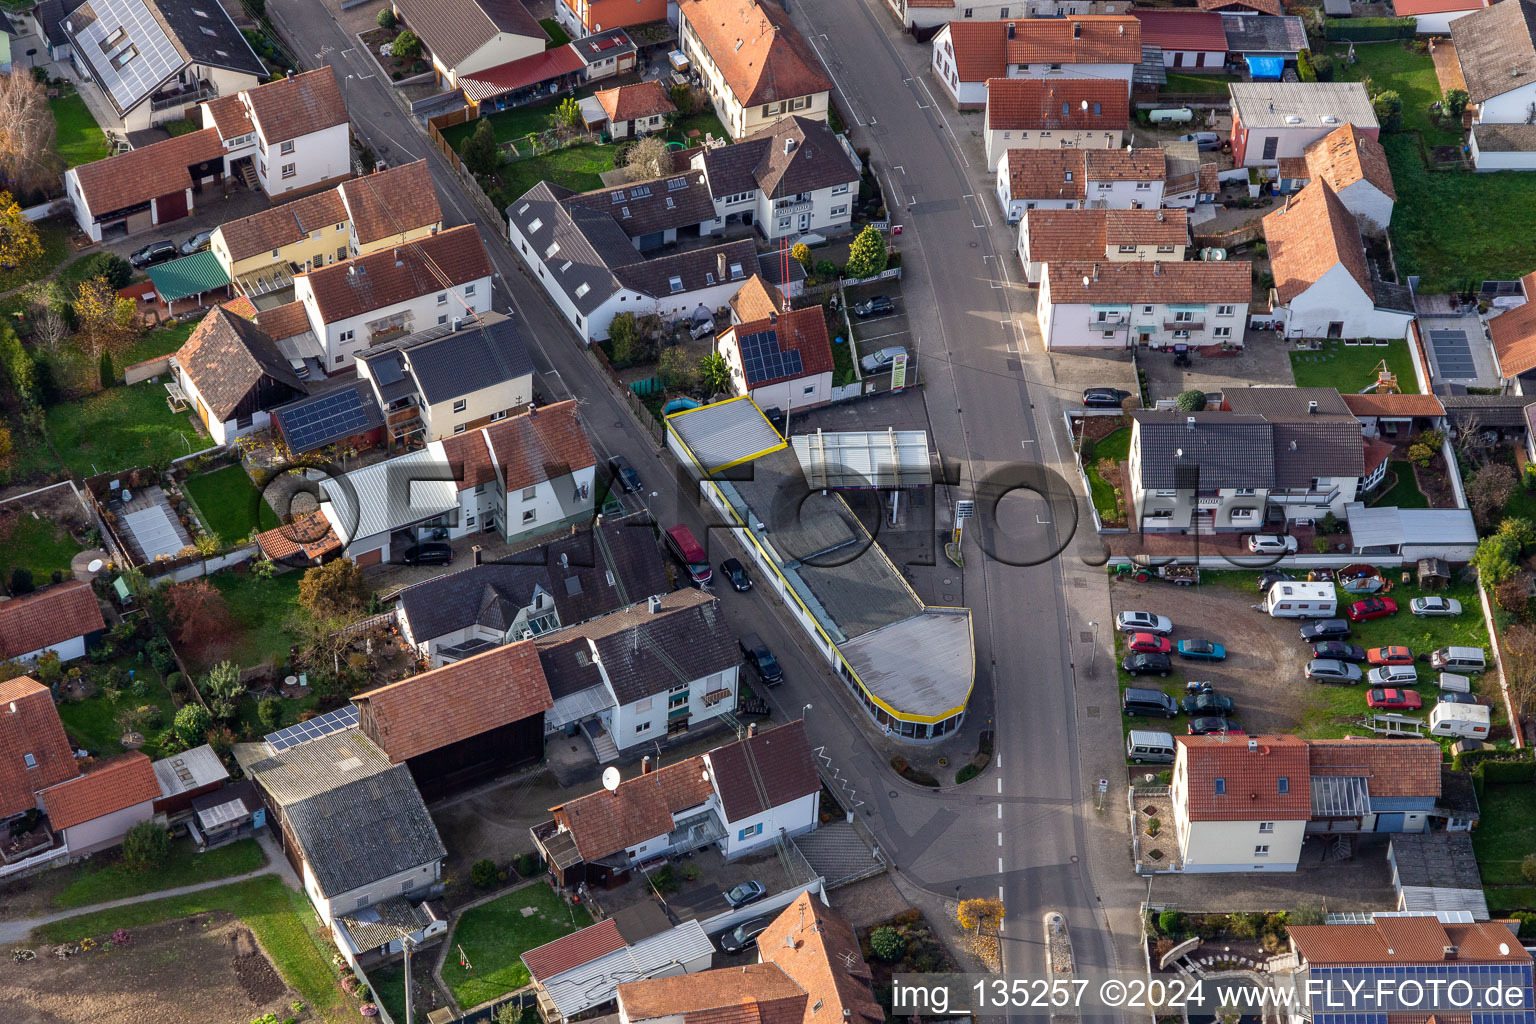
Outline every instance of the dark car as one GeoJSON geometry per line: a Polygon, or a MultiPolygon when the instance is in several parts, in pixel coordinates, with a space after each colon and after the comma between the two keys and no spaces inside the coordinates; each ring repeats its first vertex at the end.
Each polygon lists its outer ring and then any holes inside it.
{"type": "Polygon", "coordinates": [[[1486,703],[1483,699],[1471,693],[1445,692],[1439,695],[1438,699],[1440,703],[1470,704],[1482,704],[1486,703]]]}
{"type": "Polygon", "coordinates": [[[752,589],[753,584],[745,568],[739,560],[734,558],[729,558],[722,562],[720,567],[722,572],[735,590],[739,592],[745,592],[752,589]]]}
{"type": "Polygon", "coordinates": [[[1398,610],[1396,602],[1390,598],[1372,597],[1355,602],[1349,606],[1346,612],[1348,619],[1353,622],[1363,622],[1385,617],[1395,614],[1398,610]]]}
{"type": "Polygon", "coordinates": [[[1188,726],[1188,734],[1196,736],[1223,733],[1243,733],[1244,731],[1237,722],[1222,716],[1203,716],[1190,719],[1188,726]]]}
{"type": "Polygon", "coordinates": [[[182,243],[179,249],[181,255],[191,255],[208,248],[211,242],[212,229],[205,229],[190,236],[182,243]]]}
{"type": "Polygon", "coordinates": [[[1367,659],[1367,653],[1365,649],[1357,645],[1341,641],[1325,641],[1312,644],[1312,658],[1317,659],[1323,659],[1334,660],[1353,664],[1364,663],[1367,659]]]}
{"type": "Polygon", "coordinates": [[[739,645],[743,657],[756,671],[764,683],[770,686],[778,685],[783,679],[782,669],[767,646],[756,633],[751,633],[740,638],[739,645]]]}
{"type": "Polygon", "coordinates": [[[177,253],[176,245],[169,239],[149,243],[130,255],[129,261],[133,267],[141,269],[176,257],[177,253]]]}
{"type": "Polygon", "coordinates": [[[1131,394],[1127,391],[1111,387],[1094,387],[1083,390],[1083,405],[1094,407],[1111,407],[1118,408],[1131,394]]]}
{"type": "Polygon", "coordinates": [[[1306,623],[1299,628],[1301,639],[1309,643],[1324,640],[1341,640],[1349,638],[1351,634],[1349,623],[1345,619],[1331,618],[1317,620],[1306,623]]]}
{"type": "Polygon", "coordinates": [[[1234,703],[1230,698],[1211,693],[1202,693],[1183,698],[1181,702],[1181,709],[1187,714],[1199,716],[1204,715],[1212,715],[1223,716],[1234,710],[1234,703]]]}
{"type": "Polygon", "coordinates": [[[615,481],[624,493],[636,493],[642,488],[642,482],[633,466],[625,456],[620,455],[610,458],[608,465],[615,481]]]}
{"type": "Polygon", "coordinates": [[[1130,675],[1134,676],[1155,674],[1161,676],[1167,676],[1171,668],[1171,662],[1167,654],[1155,653],[1132,653],[1122,661],[1121,668],[1130,675]]]}
{"type": "Polygon", "coordinates": [[[1258,577],[1257,588],[1260,594],[1266,593],[1270,587],[1279,582],[1293,581],[1294,577],[1290,574],[1279,570],[1271,570],[1263,573],[1258,577]]]}
{"type": "Polygon", "coordinates": [[[768,926],[771,920],[767,917],[758,917],[745,922],[734,929],[721,935],[718,941],[720,950],[727,954],[739,954],[752,946],[756,939],[768,926]]]}
{"type": "Polygon", "coordinates": [[[738,908],[762,898],[768,893],[764,884],[759,881],[751,880],[737,885],[722,894],[731,908],[738,908]]]}
{"type": "Polygon", "coordinates": [[[445,543],[425,543],[410,547],[404,553],[401,559],[403,564],[412,565],[445,565],[450,564],[453,558],[453,552],[451,546],[445,543]]]}
{"type": "Polygon", "coordinates": [[[884,295],[877,295],[856,304],[852,307],[854,315],[862,319],[877,316],[882,316],[894,314],[896,309],[891,299],[884,295]]]}

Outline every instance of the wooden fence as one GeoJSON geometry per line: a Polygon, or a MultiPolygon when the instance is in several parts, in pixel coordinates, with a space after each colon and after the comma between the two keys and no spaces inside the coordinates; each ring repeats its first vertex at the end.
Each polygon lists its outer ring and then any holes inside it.
{"type": "Polygon", "coordinates": [[[1195,248],[1214,247],[1229,249],[1262,240],[1263,236],[1262,220],[1256,220],[1250,224],[1219,234],[1194,234],[1193,239],[1195,248]]]}

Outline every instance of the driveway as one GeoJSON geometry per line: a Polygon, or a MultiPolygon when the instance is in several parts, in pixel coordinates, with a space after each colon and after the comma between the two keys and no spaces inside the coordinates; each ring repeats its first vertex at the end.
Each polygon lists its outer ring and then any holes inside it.
{"type": "Polygon", "coordinates": [[[1151,400],[1173,399],[1183,391],[1193,389],[1212,394],[1230,386],[1277,385],[1291,386],[1294,381],[1288,348],[1277,334],[1249,331],[1243,348],[1230,354],[1207,356],[1191,351],[1191,365],[1187,367],[1174,366],[1174,353],[1143,350],[1138,354],[1140,367],[1146,374],[1151,400]]]}

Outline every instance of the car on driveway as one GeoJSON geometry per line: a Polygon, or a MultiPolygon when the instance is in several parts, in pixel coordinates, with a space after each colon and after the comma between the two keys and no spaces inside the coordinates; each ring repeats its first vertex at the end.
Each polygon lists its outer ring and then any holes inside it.
{"type": "Polygon", "coordinates": [[[1268,589],[1278,582],[1294,581],[1295,577],[1288,573],[1277,570],[1271,570],[1259,575],[1257,582],[1257,588],[1260,594],[1267,593],[1268,589]]]}
{"type": "Polygon", "coordinates": [[[190,236],[178,247],[181,255],[192,255],[209,247],[211,242],[212,229],[205,229],[190,236]]]}
{"type": "Polygon", "coordinates": [[[1164,636],[1171,634],[1174,625],[1168,617],[1144,611],[1129,610],[1119,613],[1116,617],[1116,629],[1123,632],[1144,632],[1164,636]]]}
{"type": "Polygon", "coordinates": [[[739,908],[763,898],[766,894],[766,886],[756,879],[739,884],[722,894],[729,905],[733,908],[739,908]]]}
{"type": "Polygon", "coordinates": [[[1252,534],[1247,537],[1246,545],[1249,552],[1257,554],[1274,554],[1278,555],[1295,554],[1298,549],[1297,538],[1287,535],[1265,534],[1252,534]]]}
{"type": "Polygon", "coordinates": [[[1392,710],[1418,710],[1422,708],[1422,700],[1418,691],[1396,688],[1376,688],[1369,691],[1367,697],[1367,704],[1369,708],[1392,710]]]}
{"type": "Polygon", "coordinates": [[[1203,693],[1184,697],[1180,703],[1181,708],[1184,713],[1197,716],[1203,716],[1214,715],[1223,716],[1233,711],[1234,703],[1230,698],[1212,693],[1203,693]]]}
{"type": "Polygon", "coordinates": [[[1218,661],[1224,660],[1227,655],[1225,647],[1221,644],[1202,638],[1192,638],[1177,642],[1177,653],[1182,657],[1195,660],[1218,661]]]}
{"type": "Polygon", "coordinates": [[[1097,407],[1120,408],[1125,399],[1130,398],[1130,392],[1121,389],[1110,387],[1093,387],[1083,390],[1083,406],[1097,407]]]}
{"type": "Polygon", "coordinates": [[[1317,682],[1328,683],[1353,684],[1362,681],[1362,671],[1358,665],[1335,659],[1319,658],[1309,661],[1305,669],[1306,678],[1317,682]]]}
{"type": "Polygon", "coordinates": [[[1131,633],[1127,639],[1128,649],[1134,652],[1162,654],[1168,654],[1172,648],[1172,643],[1168,638],[1149,633],[1131,633]]]}
{"type": "Polygon", "coordinates": [[[1196,143],[1199,151],[1211,151],[1221,149],[1224,140],[1221,134],[1214,132],[1196,132],[1179,135],[1177,142],[1192,142],[1196,143]]]}
{"type": "Polygon", "coordinates": [[[861,369],[867,374],[878,374],[892,371],[896,358],[906,355],[906,349],[902,346],[889,346],[864,357],[860,362],[861,369]]]}
{"type": "Polygon", "coordinates": [[[1341,640],[1349,638],[1351,632],[1349,624],[1346,620],[1337,618],[1315,620],[1299,626],[1299,632],[1302,640],[1308,642],[1314,642],[1326,640],[1341,640]]]}
{"type": "Polygon", "coordinates": [[[895,303],[886,295],[877,295],[853,305],[852,310],[855,316],[861,319],[879,316],[893,315],[896,311],[895,303]]]}
{"type": "Polygon", "coordinates": [[[738,559],[728,558],[721,563],[721,571],[734,589],[739,592],[746,592],[752,589],[753,584],[744,566],[738,559]]]}
{"type": "Polygon", "coordinates": [[[1357,623],[1386,617],[1396,614],[1398,607],[1395,601],[1390,598],[1372,597],[1355,602],[1348,607],[1345,614],[1349,620],[1357,623]]]}
{"type": "Polygon", "coordinates": [[[1462,606],[1458,600],[1435,596],[1413,598],[1410,602],[1410,612],[1417,616],[1444,617],[1453,617],[1461,614],[1462,606]]]}
{"type": "Polygon", "coordinates": [[[135,268],[142,269],[168,260],[177,256],[177,247],[171,240],[165,239],[149,243],[132,253],[129,257],[130,264],[135,268]]]}
{"type": "Polygon", "coordinates": [[[610,458],[608,465],[616,483],[624,493],[635,493],[641,489],[642,483],[636,471],[626,456],[619,455],[610,458]]]}
{"type": "Polygon", "coordinates": [[[1244,732],[1237,722],[1222,716],[1203,716],[1190,719],[1188,726],[1188,735],[1206,735],[1224,733],[1235,733],[1240,734],[1244,732]]]}
{"type": "Polygon", "coordinates": [[[420,544],[408,548],[401,557],[401,563],[408,565],[449,565],[454,555],[450,544],[433,542],[420,544]]]}
{"type": "Polygon", "coordinates": [[[1410,648],[1403,646],[1385,646],[1370,649],[1367,653],[1366,660],[1370,665],[1376,666],[1399,665],[1412,665],[1416,659],[1410,648]]]}
{"type": "Polygon", "coordinates": [[[1367,652],[1363,647],[1342,641],[1322,641],[1312,645],[1312,658],[1337,660],[1349,663],[1361,663],[1367,661],[1367,652]]]}
{"type": "Polygon", "coordinates": [[[1158,653],[1138,653],[1129,654],[1121,663],[1121,668],[1131,676],[1152,675],[1167,676],[1171,669],[1171,662],[1166,654],[1158,653]]]}
{"type": "Polygon", "coordinates": [[[719,939],[719,947],[722,952],[729,955],[739,954],[750,948],[761,933],[766,930],[770,922],[769,917],[760,917],[752,919],[721,935],[719,939]]]}

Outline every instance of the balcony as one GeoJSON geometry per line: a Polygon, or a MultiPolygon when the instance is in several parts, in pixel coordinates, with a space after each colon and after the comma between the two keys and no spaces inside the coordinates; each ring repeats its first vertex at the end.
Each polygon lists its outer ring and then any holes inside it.
{"type": "Polygon", "coordinates": [[[212,81],[200,80],[196,82],[157,92],[150,97],[152,111],[157,112],[177,107],[189,106],[210,99],[215,98],[219,95],[217,87],[212,81]]]}
{"type": "Polygon", "coordinates": [[[1089,329],[1108,330],[1126,326],[1128,322],[1128,316],[1124,314],[1111,314],[1101,318],[1096,317],[1089,320],[1089,329]]]}
{"type": "Polygon", "coordinates": [[[1195,320],[1169,321],[1163,321],[1162,327],[1164,331],[1200,331],[1205,329],[1205,323],[1203,318],[1195,320]]]}
{"type": "Polygon", "coordinates": [[[792,214],[810,211],[813,206],[813,201],[807,196],[780,200],[775,203],[774,210],[781,214],[792,214]]]}

